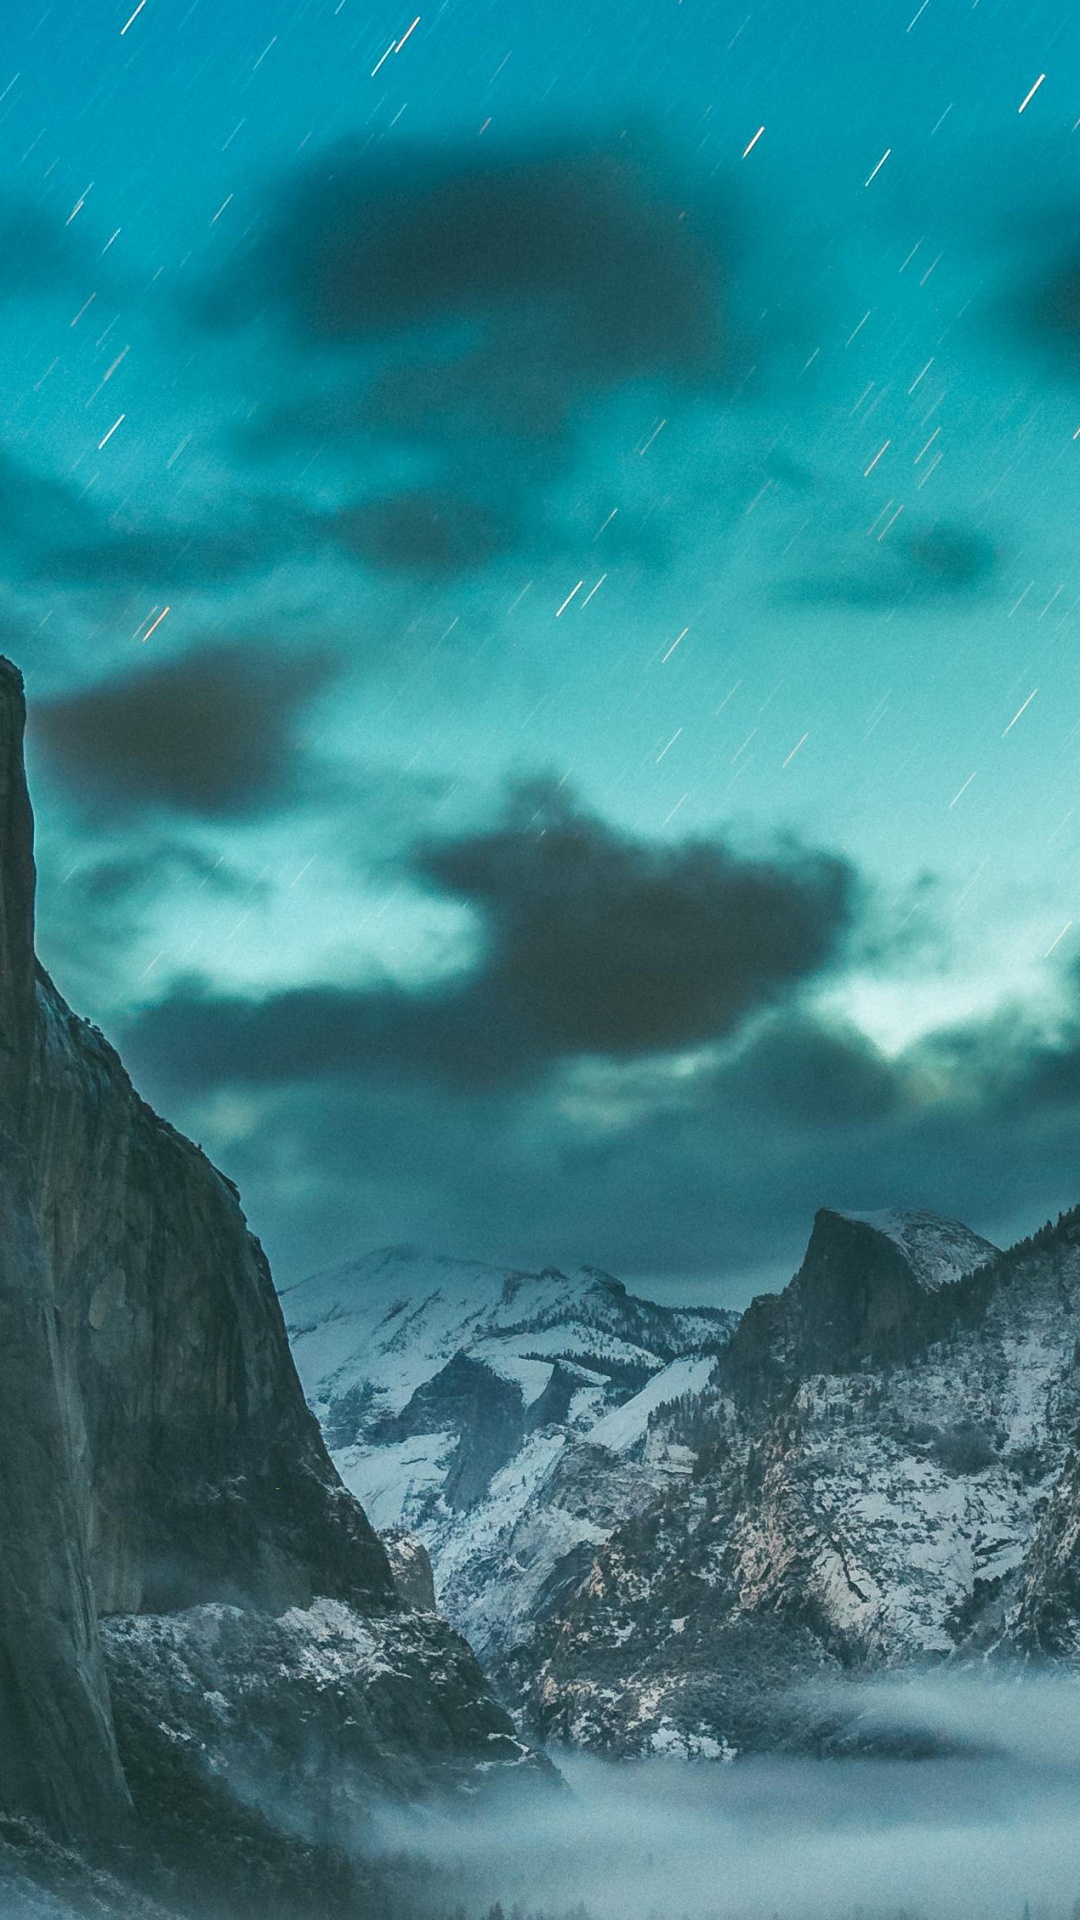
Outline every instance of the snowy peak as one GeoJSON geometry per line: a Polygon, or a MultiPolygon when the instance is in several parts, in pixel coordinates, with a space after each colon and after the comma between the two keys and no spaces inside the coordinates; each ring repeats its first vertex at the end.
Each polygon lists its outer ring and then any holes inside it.
{"type": "Polygon", "coordinates": [[[719,1309],[670,1309],[636,1298],[609,1275],[587,1268],[572,1276],[552,1267],[533,1273],[423,1254],[394,1247],[319,1274],[284,1291],[282,1301],[293,1350],[307,1395],[339,1446],[345,1443],[344,1427],[353,1421],[353,1440],[390,1416],[400,1416],[414,1397],[461,1353],[515,1386],[526,1409],[551,1388],[556,1366],[569,1366],[585,1379],[636,1390],[664,1365],[686,1353],[724,1345],[737,1316],[719,1309]]]}
{"type": "Polygon", "coordinates": [[[687,1448],[654,1445],[655,1424],[664,1407],[702,1394],[739,1316],[723,1309],[675,1309],[637,1298],[610,1275],[590,1267],[569,1275],[554,1267],[528,1273],[390,1248],[287,1289],[282,1300],[298,1369],[342,1477],[380,1529],[414,1529],[430,1553],[439,1605],[482,1650],[509,1639],[568,1582],[574,1585],[613,1526],[647,1507],[691,1466],[687,1448]]]}
{"type": "Polygon", "coordinates": [[[864,1226],[888,1239],[900,1249],[920,1286],[933,1291],[955,1282],[995,1257],[999,1251],[994,1245],[959,1222],[924,1210],[857,1212],[823,1209],[822,1214],[864,1226]]]}
{"type": "Polygon", "coordinates": [[[859,1213],[822,1208],[817,1214],[803,1264],[783,1294],[759,1296],[747,1311],[725,1357],[725,1375],[732,1390],[741,1401],[768,1404],[776,1393],[816,1374],[834,1374],[905,1359],[929,1336],[936,1296],[994,1257],[997,1249],[961,1224],[924,1211],[859,1213]]]}

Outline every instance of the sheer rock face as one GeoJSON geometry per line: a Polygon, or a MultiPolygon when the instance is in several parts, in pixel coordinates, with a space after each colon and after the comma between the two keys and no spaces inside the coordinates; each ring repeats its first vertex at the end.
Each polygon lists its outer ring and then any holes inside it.
{"type": "Polygon", "coordinates": [[[410,1611],[436,1613],[437,1604],[432,1563],[424,1542],[408,1528],[396,1527],[383,1531],[380,1536],[389,1559],[396,1589],[403,1606],[410,1611]]]}
{"type": "Polygon", "coordinates": [[[74,1409],[80,1419],[90,1485],[89,1541],[95,1597],[101,1612],[168,1611],[211,1600],[248,1601],[274,1608],[307,1604],[314,1591],[383,1610],[394,1605],[392,1579],[379,1542],[331,1467],[297,1382],[265,1257],[248,1232],[235,1193],[198,1150],[161,1121],[136,1095],[117,1056],[99,1035],[70,1013],[48,979],[41,979],[26,1128],[39,1226],[60,1307],[61,1346],[74,1409]]]}
{"type": "MultiPolygon", "coordinates": [[[[263,1252],[248,1232],[235,1191],[198,1150],[149,1110],[102,1036],[73,1015],[34,961],[32,821],[22,768],[23,695],[18,673],[0,662],[0,1580],[0,1806],[43,1817],[54,1834],[116,1833],[148,1793],[137,1773],[148,1747],[130,1732],[141,1657],[149,1680],[162,1646],[204,1643],[190,1625],[211,1610],[234,1625],[216,1637],[213,1663],[230,1703],[230,1752],[277,1724],[284,1746],[291,1726],[320,1711],[333,1690],[322,1608],[336,1608],[342,1646],[371,1645],[371,1684],[381,1671],[380,1641],[404,1615],[385,1550],[332,1465],[293,1368],[280,1309],[263,1252]],[[284,1699],[275,1707],[273,1674],[260,1680],[261,1733],[244,1719],[254,1682],[243,1663],[275,1643],[276,1619],[288,1615],[292,1662],[284,1699]],[[138,1621],[154,1618],[158,1631],[139,1636],[138,1621]],[[112,1670],[102,1648],[107,1620],[112,1670]]],[[[470,1651],[440,1622],[415,1614],[391,1707],[353,1759],[386,1789],[438,1771],[447,1753],[464,1767],[520,1760],[507,1716],[490,1700],[470,1651]]],[[[199,1731],[182,1723],[198,1706],[179,1680],[169,1722],[184,1747],[199,1752],[199,1731]]]]}
{"type": "Polygon", "coordinates": [[[126,1813],[127,1793],[116,1752],[91,1589],[84,1525],[84,1490],[73,1445],[56,1332],[56,1311],[48,1270],[33,1222],[25,1166],[9,1132],[0,1136],[4,1173],[0,1188],[0,1401],[4,1433],[0,1462],[0,1803],[33,1811],[64,1833],[88,1826],[96,1828],[126,1813]]]}
{"type": "Polygon", "coordinates": [[[0,1468],[0,1793],[4,1805],[33,1811],[65,1834],[122,1821],[130,1805],[115,1743],[90,1577],[85,1521],[87,1485],[80,1445],[80,1429],[59,1347],[60,1307],[34,1209],[33,1163],[25,1148],[27,1092],[32,1071],[34,1020],[32,827],[21,758],[23,714],[21,680],[7,662],[0,662],[0,1165],[0,1406],[3,1423],[0,1468]]]}
{"type": "Polygon", "coordinates": [[[1075,1665],[1080,1658],[1080,1450],[1074,1447],[1050,1496],[1024,1565],[1015,1617],[1011,1624],[1014,1643],[1021,1654],[1064,1659],[1075,1665]]]}
{"type": "Polygon", "coordinates": [[[3,860],[3,880],[0,889],[0,1103],[7,1107],[23,1093],[30,1068],[35,1020],[33,922],[35,877],[32,847],[33,826],[22,760],[24,713],[21,676],[11,664],[0,657],[0,854],[3,860]]]}
{"type": "Polygon", "coordinates": [[[723,1360],[724,1377],[732,1392],[743,1402],[757,1402],[814,1373],[832,1374],[904,1360],[924,1345],[937,1324],[936,1298],[940,1290],[994,1257],[998,1250],[962,1225],[924,1213],[852,1214],[821,1208],[800,1270],[783,1294],[758,1296],[743,1317],[723,1360]]]}

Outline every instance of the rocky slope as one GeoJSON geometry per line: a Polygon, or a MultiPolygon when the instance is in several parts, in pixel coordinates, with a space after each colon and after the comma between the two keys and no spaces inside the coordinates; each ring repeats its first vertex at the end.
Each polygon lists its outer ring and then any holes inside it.
{"type": "Polygon", "coordinates": [[[725,1753],[750,1747],[814,1744],[836,1732],[801,1688],[806,1680],[937,1661],[1078,1651],[1080,1490],[1073,1439],[1080,1415],[1080,1216],[1069,1216],[1013,1252],[971,1265],[985,1247],[948,1222],[930,1236],[942,1255],[920,1273],[918,1235],[925,1243],[926,1215],[907,1226],[820,1214],[804,1266],[784,1295],[753,1304],[704,1395],[660,1418],[669,1440],[691,1439],[696,1457],[688,1485],[605,1542],[576,1593],[501,1663],[502,1684],[544,1734],[619,1752],[725,1753]],[[902,1282],[893,1256],[899,1248],[912,1271],[902,1282]]]}
{"type": "Polygon", "coordinates": [[[997,1654],[1080,1658],[1080,1212],[1003,1255],[964,1226],[923,1213],[853,1214],[821,1211],[799,1272],[783,1293],[756,1299],[736,1326],[635,1304],[601,1276],[510,1276],[390,1254],[299,1287],[285,1302],[301,1371],[344,1474],[384,1519],[413,1524],[430,1547],[440,1601],[472,1633],[503,1692],[539,1736],[615,1753],[657,1752],[719,1758],[745,1748],[817,1745],[840,1737],[836,1710],[812,1703],[803,1683],[930,1661],[982,1659],[997,1654]]]}
{"type": "MultiPolygon", "coordinates": [[[[384,1548],[333,1468],[296,1376],[271,1275],[230,1185],[199,1152],[142,1103],[105,1039],[73,1015],[34,961],[32,824],[22,765],[23,694],[17,671],[0,662],[0,1208],[0,1809],[40,1816],[55,1835],[120,1835],[135,1810],[152,1821],[156,1778],[184,1776],[172,1805],[212,1801],[223,1833],[242,1780],[252,1793],[261,1768],[277,1778],[303,1722],[307,1773],[349,1760],[355,1783],[413,1789],[524,1757],[470,1653],[438,1620],[404,1609],[384,1548]],[[144,1708],[151,1696],[162,1707],[151,1725],[144,1708]]],[[[172,1834],[183,1854],[183,1821],[176,1815],[172,1834]]]]}
{"type": "Polygon", "coordinates": [[[668,1486],[687,1475],[691,1458],[685,1447],[645,1447],[654,1409],[704,1385],[737,1317],[719,1310],[674,1310],[634,1298],[612,1277],[593,1271],[520,1273],[395,1249],[314,1277],[286,1291],[283,1302],[297,1365],[343,1478],[379,1526],[414,1528],[430,1553],[439,1604],[479,1651],[488,1655],[514,1642],[583,1572],[617,1521],[648,1509],[668,1486]]]}
{"type": "Polygon", "coordinates": [[[177,1916],[154,1899],[146,1897],[108,1871],[90,1864],[81,1852],[58,1843],[43,1828],[24,1817],[0,1816],[0,1908],[5,1920],[177,1920],[177,1916]]]}

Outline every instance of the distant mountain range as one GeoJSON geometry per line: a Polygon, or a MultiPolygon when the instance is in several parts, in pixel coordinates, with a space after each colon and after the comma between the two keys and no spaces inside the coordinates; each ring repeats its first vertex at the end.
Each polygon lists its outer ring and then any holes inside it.
{"type": "Polygon", "coordinates": [[[644,1303],[604,1274],[511,1273],[394,1250],[295,1286],[283,1299],[298,1369],[342,1476],[380,1526],[412,1527],[430,1551],[439,1605],[486,1659],[498,1687],[534,1734],[604,1752],[720,1757],[751,1748],[818,1747],[851,1739],[844,1712],[805,1682],[948,1661],[1080,1657],[1080,1209],[1004,1253],[960,1224],[922,1212],[863,1214],[819,1211],[801,1269],[783,1293],[758,1297],[742,1315],[644,1303]]]}
{"type": "Polygon", "coordinates": [[[706,1387],[715,1356],[730,1338],[739,1316],[717,1309],[670,1309],[639,1300],[611,1277],[588,1268],[571,1277],[552,1269],[530,1274],[392,1249],[302,1282],[282,1296],[298,1371],[343,1478],[378,1528],[410,1527],[419,1533],[431,1554],[440,1606],[485,1654],[512,1645],[622,1518],[644,1510],[689,1465],[682,1456],[638,1460],[654,1407],[706,1387]]]}

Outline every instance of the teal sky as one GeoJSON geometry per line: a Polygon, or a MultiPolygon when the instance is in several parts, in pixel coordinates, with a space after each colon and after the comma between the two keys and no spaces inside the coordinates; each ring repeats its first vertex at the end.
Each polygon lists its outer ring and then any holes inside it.
{"type": "Polygon", "coordinates": [[[816,1205],[931,1205],[1005,1237],[1080,1199],[1080,653],[1080,19],[1059,0],[854,4],[445,4],[426,10],[148,0],[141,6],[19,6],[0,56],[1,639],[27,675],[39,840],[41,951],[65,993],[119,1043],[146,1091],[233,1175],[283,1277],[389,1240],[520,1262],[594,1263],[657,1286],[737,1298],[795,1263],[816,1205]]]}

